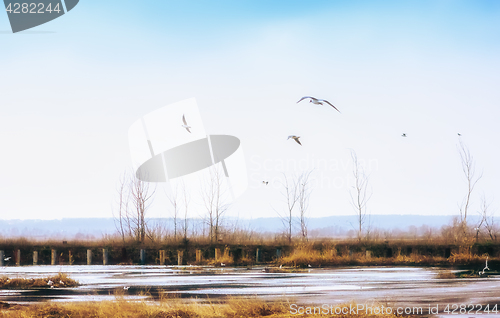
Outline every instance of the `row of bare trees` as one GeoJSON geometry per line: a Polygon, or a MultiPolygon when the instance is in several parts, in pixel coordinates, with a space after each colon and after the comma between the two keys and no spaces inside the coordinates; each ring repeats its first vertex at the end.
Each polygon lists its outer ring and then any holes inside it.
{"type": "Polygon", "coordinates": [[[275,209],[281,220],[285,229],[285,236],[289,243],[291,242],[294,228],[296,223],[298,223],[302,240],[307,240],[307,215],[309,204],[309,199],[312,191],[310,181],[311,171],[301,173],[300,175],[296,175],[288,176],[283,173],[283,182],[281,183],[282,189],[281,194],[286,204],[286,209],[281,211],[275,209]],[[294,212],[298,206],[298,217],[296,218],[294,212]]]}
{"type": "MultiPolygon", "coordinates": [[[[131,239],[143,244],[147,238],[151,241],[162,240],[165,236],[165,227],[159,223],[151,223],[146,213],[150,207],[156,192],[156,186],[151,183],[143,181],[132,173],[126,172],[121,176],[118,188],[117,211],[114,211],[116,228],[122,240],[131,239]]],[[[222,172],[218,165],[210,168],[208,177],[200,181],[200,196],[206,213],[204,219],[208,229],[208,236],[211,241],[218,241],[223,231],[223,217],[229,206],[229,191],[222,172]]],[[[191,197],[184,183],[180,181],[167,196],[171,206],[174,231],[174,239],[182,238],[187,241],[189,221],[188,214],[191,197]]]]}
{"type": "MultiPolygon", "coordinates": [[[[126,173],[121,177],[118,190],[118,198],[116,216],[116,225],[118,232],[123,240],[131,238],[143,244],[147,238],[153,241],[162,237],[164,230],[160,224],[148,224],[147,212],[152,203],[156,187],[150,183],[142,181],[131,173],[126,173]]],[[[498,226],[495,222],[494,214],[487,199],[483,196],[478,212],[479,218],[470,219],[472,199],[476,185],[483,175],[476,172],[475,161],[466,145],[460,140],[458,148],[460,156],[463,174],[466,182],[466,189],[464,198],[459,207],[459,216],[455,222],[443,230],[443,235],[447,237],[453,237],[455,241],[470,246],[481,237],[487,236],[492,241],[497,241],[498,226]]],[[[296,175],[284,174],[281,184],[281,196],[285,204],[282,209],[275,210],[283,223],[284,229],[284,236],[290,243],[295,232],[303,240],[308,240],[308,215],[310,198],[312,191],[312,183],[311,176],[313,169],[296,175]]],[[[219,167],[215,166],[210,169],[208,177],[200,181],[200,202],[204,209],[204,221],[208,231],[206,235],[213,243],[220,240],[224,231],[224,216],[229,206],[230,193],[222,171],[219,167]]],[[[359,161],[355,152],[351,151],[353,183],[350,193],[351,203],[355,211],[356,221],[352,225],[359,241],[370,238],[370,224],[367,206],[372,194],[369,184],[369,178],[359,161]]],[[[188,236],[190,194],[182,182],[177,184],[167,196],[171,206],[173,223],[173,236],[175,240],[182,237],[186,240],[188,236]]]]}
{"type": "MultiPolygon", "coordinates": [[[[296,175],[288,175],[283,172],[283,180],[281,183],[281,196],[285,204],[285,209],[281,210],[275,210],[281,219],[284,226],[286,239],[290,242],[292,241],[292,236],[295,226],[299,228],[299,234],[302,240],[308,240],[307,220],[307,216],[312,188],[311,176],[313,169],[296,175]],[[293,212],[298,209],[298,213],[293,212]]],[[[358,241],[369,238],[370,230],[369,219],[367,209],[367,204],[371,196],[371,191],[369,188],[369,178],[360,164],[355,152],[351,149],[351,156],[353,167],[353,174],[354,180],[353,191],[350,191],[351,202],[356,214],[356,223],[352,226],[356,229],[358,241]]]]}

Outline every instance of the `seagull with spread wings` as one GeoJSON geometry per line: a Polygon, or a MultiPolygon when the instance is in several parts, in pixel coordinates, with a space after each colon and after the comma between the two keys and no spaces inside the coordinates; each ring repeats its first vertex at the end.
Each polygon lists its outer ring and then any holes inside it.
{"type": "Polygon", "coordinates": [[[322,105],[325,103],[326,103],[331,106],[340,113],[340,111],[332,104],[328,101],[323,99],[318,99],[314,97],[308,96],[304,96],[306,97],[302,97],[297,103],[301,102],[301,101],[306,99],[310,99],[309,102],[310,102],[317,105],[322,105]]]}
{"type": "Polygon", "coordinates": [[[296,141],[299,145],[302,145],[300,141],[299,140],[300,136],[299,136],[292,135],[288,136],[287,140],[291,138],[296,141]]]}
{"type": "Polygon", "coordinates": [[[190,133],[192,132],[189,129],[192,127],[188,125],[186,119],[185,120],[185,116],[183,113],[183,117],[182,119],[184,124],[181,126],[184,128],[190,133]]]}

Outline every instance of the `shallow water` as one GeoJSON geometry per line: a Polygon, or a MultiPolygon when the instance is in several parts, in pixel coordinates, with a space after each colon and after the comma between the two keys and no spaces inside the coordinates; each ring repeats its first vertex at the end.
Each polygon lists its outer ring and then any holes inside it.
{"type": "MultiPolygon", "coordinates": [[[[448,269],[404,267],[355,267],[328,269],[312,269],[308,271],[296,273],[265,273],[262,267],[246,268],[220,268],[193,266],[44,266],[0,267],[0,275],[29,278],[50,276],[61,272],[80,282],[81,286],[74,288],[43,288],[27,290],[0,290],[0,301],[27,303],[50,301],[98,301],[115,299],[115,294],[122,295],[126,299],[155,301],[161,298],[170,298],[195,299],[199,301],[208,298],[212,300],[227,296],[248,298],[253,297],[265,300],[286,300],[293,304],[302,304],[305,310],[307,306],[322,306],[330,310],[338,304],[354,302],[373,308],[383,306],[393,309],[411,307],[423,307],[424,314],[428,314],[429,307],[439,306],[439,314],[447,305],[459,307],[453,317],[460,316],[459,305],[480,304],[493,306],[500,302],[500,277],[457,279],[438,279],[436,275],[448,269]]],[[[500,317],[500,315],[483,313],[477,316],[474,310],[462,317],[500,317]]]]}

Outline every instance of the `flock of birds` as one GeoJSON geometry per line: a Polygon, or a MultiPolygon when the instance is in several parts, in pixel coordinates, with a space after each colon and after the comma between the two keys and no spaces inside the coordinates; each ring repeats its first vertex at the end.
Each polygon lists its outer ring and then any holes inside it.
{"type": "MultiPolygon", "coordinates": [[[[324,99],[320,99],[310,96],[304,96],[296,103],[298,103],[304,100],[309,99],[309,102],[314,104],[317,105],[324,105],[325,103],[329,105],[339,112],[340,114],[340,111],[332,104],[328,101],[324,99]]],[[[291,135],[289,136],[288,136],[287,140],[291,139],[290,138],[294,140],[300,145],[302,145],[299,139],[300,137],[301,136],[291,135]]]]}
{"type": "MultiPolygon", "coordinates": [[[[340,113],[340,111],[331,103],[328,100],[316,98],[311,96],[305,96],[298,100],[297,103],[308,99],[310,103],[317,105],[323,105],[328,104],[340,113]]],[[[187,122],[184,113],[182,119],[183,124],[180,126],[187,130],[187,132],[191,133],[190,128],[192,128],[187,122]]],[[[302,146],[302,144],[299,139],[300,137],[301,136],[291,135],[289,136],[288,136],[287,140],[291,139],[295,141],[298,144],[302,146]]],[[[400,136],[404,137],[407,137],[407,133],[404,133],[400,136]]],[[[462,136],[459,132],[458,134],[457,132],[458,136],[462,136]]]]}

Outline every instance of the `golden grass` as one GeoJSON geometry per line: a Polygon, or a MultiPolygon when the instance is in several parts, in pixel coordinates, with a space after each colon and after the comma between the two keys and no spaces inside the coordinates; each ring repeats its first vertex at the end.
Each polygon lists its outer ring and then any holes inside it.
{"type": "Polygon", "coordinates": [[[317,267],[346,265],[357,265],[366,266],[373,265],[377,266],[384,265],[403,265],[436,266],[477,264],[484,263],[486,259],[486,255],[480,256],[467,253],[461,253],[453,254],[448,259],[441,256],[435,256],[419,255],[415,253],[410,255],[405,255],[397,254],[390,258],[380,257],[367,257],[365,253],[355,253],[350,256],[346,255],[339,256],[331,249],[321,252],[312,248],[312,246],[306,245],[299,245],[289,254],[277,260],[277,264],[295,267],[317,267]]]}
{"type": "MultiPolygon", "coordinates": [[[[144,302],[128,302],[123,300],[86,303],[65,303],[59,304],[53,303],[25,306],[13,306],[0,310],[0,317],[19,318],[43,318],[47,317],[58,318],[112,318],[116,317],[125,318],[193,318],[242,318],[265,317],[276,318],[309,317],[315,315],[306,315],[292,314],[291,303],[281,302],[275,302],[271,303],[257,300],[244,300],[232,299],[224,303],[211,303],[207,304],[193,303],[185,303],[175,300],[163,301],[156,305],[151,305],[144,302]]],[[[394,318],[398,316],[390,314],[372,314],[358,313],[360,314],[332,315],[321,315],[321,317],[366,318],[394,318]]]]}
{"type": "Polygon", "coordinates": [[[51,281],[54,288],[71,287],[79,286],[78,282],[70,278],[64,273],[57,273],[59,274],[50,277],[42,278],[28,278],[30,279],[22,278],[9,278],[5,276],[0,277],[0,288],[28,288],[43,287],[50,288],[49,281],[51,281]]]}

